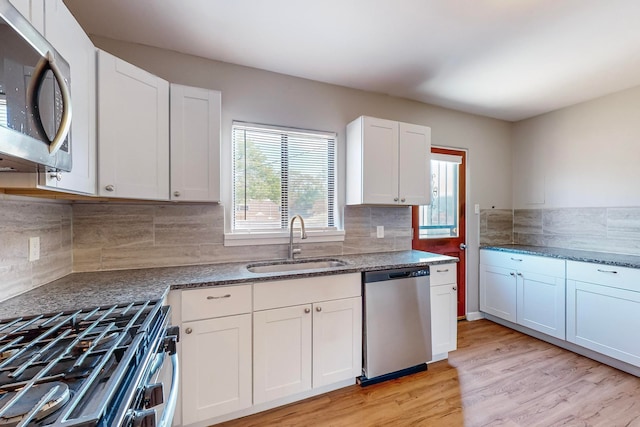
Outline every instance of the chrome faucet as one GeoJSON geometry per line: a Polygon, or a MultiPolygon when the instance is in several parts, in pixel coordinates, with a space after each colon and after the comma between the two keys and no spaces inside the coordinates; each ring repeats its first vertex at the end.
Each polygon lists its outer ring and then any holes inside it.
{"type": "Polygon", "coordinates": [[[306,239],[307,237],[303,218],[299,215],[296,215],[291,218],[289,225],[290,233],[289,246],[289,250],[288,259],[293,261],[295,253],[296,254],[302,253],[300,248],[293,249],[293,225],[296,219],[299,219],[300,224],[301,228],[301,239],[306,239]]]}

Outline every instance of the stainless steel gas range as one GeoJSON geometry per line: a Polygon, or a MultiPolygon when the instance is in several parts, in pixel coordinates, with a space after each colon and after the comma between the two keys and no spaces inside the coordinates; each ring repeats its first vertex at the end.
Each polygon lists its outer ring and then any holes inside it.
{"type": "Polygon", "coordinates": [[[0,321],[0,426],[171,426],[177,398],[178,368],[176,345],[178,338],[178,328],[168,326],[170,308],[162,306],[161,301],[148,301],[11,319],[0,321]]]}

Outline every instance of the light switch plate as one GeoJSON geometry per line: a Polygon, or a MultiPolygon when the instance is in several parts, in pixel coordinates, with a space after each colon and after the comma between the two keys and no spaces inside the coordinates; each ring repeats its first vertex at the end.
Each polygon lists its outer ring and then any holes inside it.
{"type": "Polygon", "coordinates": [[[40,238],[38,237],[30,237],[29,240],[29,261],[36,261],[40,259],[40,238]]]}
{"type": "Polygon", "coordinates": [[[377,226],[377,238],[384,238],[384,226],[377,226]]]}
{"type": "Polygon", "coordinates": [[[475,214],[479,214],[480,212],[480,206],[479,204],[475,204],[474,207],[474,212],[475,214]]]}

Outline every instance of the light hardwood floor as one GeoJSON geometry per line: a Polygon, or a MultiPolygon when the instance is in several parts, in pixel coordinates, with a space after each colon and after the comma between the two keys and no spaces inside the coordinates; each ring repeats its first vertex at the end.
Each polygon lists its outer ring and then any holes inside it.
{"type": "Polygon", "coordinates": [[[218,425],[223,427],[244,426],[516,426],[640,426],[640,379],[631,375],[485,320],[459,322],[458,350],[451,353],[449,360],[431,364],[428,371],[388,382],[366,387],[353,386],[273,410],[218,425]]]}

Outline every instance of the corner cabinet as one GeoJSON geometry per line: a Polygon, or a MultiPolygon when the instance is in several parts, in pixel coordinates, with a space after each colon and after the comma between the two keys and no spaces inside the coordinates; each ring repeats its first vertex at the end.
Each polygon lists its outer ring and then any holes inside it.
{"type": "Polygon", "coordinates": [[[169,200],[169,83],[158,77],[103,51],[98,50],[98,163],[98,195],[108,197],[165,200],[169,200]]]}
{"type": "Polygon", "coordinates": [[[433,357],[432,361],[442,360],[447,358],[448,352],[456,350],[457,344],[457,264],[443,264],[430,267],[431,314],[432,324],[432,353],[433,357]]]}
{"type": "Polygon", "coordinates": [[[497,317],[515,323],[560,339],[565,339],[565,260],[489,250],[480,250],[480,310],[497,317]]]}
{"type": "Polygon", "coordinates": [[[221,116],[221,92],[217,91],[174,84],[170,84],[170,138],[171,182],[170,199],[176,201],[203,201],[218,202],[220,198],[220,148],[221,116]]]}
{"type": "Polygon", "coordinates": [[[347,127],[347,185],[346,200],[347,204],[418,205],[430,204],[430,143],[431,133],[429,127],[363,116],[350,123],[347,127]]]}
{"type": "Polygon", "coordinates": [[[567,261],[567,340],[578,345],[636,366],[640,366],[640,341],[634,338],[634,334],[640,329],[640,270],[636,269],[572,261],[567,261]]]}

